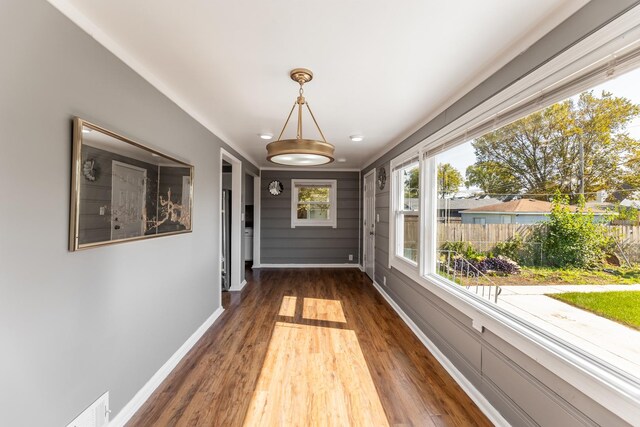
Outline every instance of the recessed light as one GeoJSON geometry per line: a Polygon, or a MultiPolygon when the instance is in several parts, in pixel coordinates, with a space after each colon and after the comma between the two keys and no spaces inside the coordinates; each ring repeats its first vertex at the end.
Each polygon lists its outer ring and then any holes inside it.
{"type": "Polygon", "coordinates": [[[266,133],[262,133],[258,135],[260,136],[259,137],[264,140],[270,140],[274,137],[272,136],[274,135],[266,133]]]}
{"type": "Polygon", "coordinates": [[[362,140],[365,138],[361,135],[351,135],[350,137],[351,141],[356,142],[364,141],[362,140]]]}
{"type": "Polygon", "coordinates": [[[346,162],[346,158],[338,158],[336,161],[340,163],[342,163],[346,162]]]}
{"type": "Polygon", "coordinates": [[[82,130],[83,133],[88,133],[92,132],[92,129],[87,127],[83,127],[82,130]]]}

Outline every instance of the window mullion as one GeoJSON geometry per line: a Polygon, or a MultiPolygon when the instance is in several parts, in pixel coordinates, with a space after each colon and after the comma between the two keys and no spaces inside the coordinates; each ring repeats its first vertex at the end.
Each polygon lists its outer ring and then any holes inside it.
{"type": "Polygon", "coordinates": [[[424,175],[420,180],[424,190],[421,194],[422,198],[421,209],[424,213],[423,215],[424,221],[422,228],[422,256],[423,264],[421,272],[422,275],[434,274],[436,270],[437,244],[436,245],[437,235],[437,169],[435,156],[423,159],[422,168],[424,175]]]}

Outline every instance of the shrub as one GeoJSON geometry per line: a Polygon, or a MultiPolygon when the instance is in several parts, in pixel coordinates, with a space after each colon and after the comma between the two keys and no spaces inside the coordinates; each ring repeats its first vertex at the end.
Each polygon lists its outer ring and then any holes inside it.
{"type": "Polygon", "coordinates": [[[460,241],[447,241],[442,244],[441,248],[444,250],[456,252],[459,255],[469,260],[476,260],[481,259],[483,255],[474,248],[470,242],[460,241]]]}
{"type": "Polygon", "coordinates": [[[496,273],[503,274],[518,274],[520,271],[520,266],[513,260],[503,256],[498,256],[496,257],[488,257],[481,261],[474,263],[476,268],[484,274],[496,273]]]}
{"type": "Polygon", "coordinates": [[[508,240],[497,243],[492,251],[494,256],[503,256],[511,259],[512,260],[521,261],[521,254],[523,249],[524,243],[522,237],[518,234],[516,234],[508,240]]]}
{"type": "Polygon", "coordinates": [[[552,210],[548,220],[543,223],[544,227],[538,235],[541,241],[546,258],[550,265],[560,267],[592,268],[597,267],[603,263],[606,249],[612,244],[602,223],[595,222],[593,212],[585,209],[584,198],[580,199],[577,209],[574,213],[569,209],[567,196],[557,195],[553,201],[552,210]]]}
{"type": "Polygon", "coordinates": [[[477,260],[470,260],[466,259],[461,256],[457,256],[453,260],[451,267],[456,271],[471,276],[476,276],[478,271],[483,274],[502,274],[500,275],[517,274],[520,272],[520,266],[514,261],[504,256],[481,258],[477,260]],[[470,264],[473,268],[468,268],[470,264]]]}

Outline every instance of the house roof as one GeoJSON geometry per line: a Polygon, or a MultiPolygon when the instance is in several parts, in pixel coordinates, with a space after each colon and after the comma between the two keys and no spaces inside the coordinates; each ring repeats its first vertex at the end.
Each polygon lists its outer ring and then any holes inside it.
{"type": "MultiPolygon", "coordinates": [[[[552,203],[545,201],[530,199],[519,199],[506,202],[465,210],[463,213],[471,212],[494,213],[516,213],[539,214],[550,214],[552,207],[552,203]]],[[[607,213],[603,210],[594,208],[590,210],[594,213],[607,213]]],[[[578,208],[575,206],[570,206],[570,210],[574,211],[578,208]]]]}
{"type": "Polygon", "coordinates": [[[502,203],[499,199],[487,197],[488,198],[476,198],[444,199],[438,199],[438,209],[442,209],[446,208],[452,210],[459,210],[470,209],[502,203]]]}

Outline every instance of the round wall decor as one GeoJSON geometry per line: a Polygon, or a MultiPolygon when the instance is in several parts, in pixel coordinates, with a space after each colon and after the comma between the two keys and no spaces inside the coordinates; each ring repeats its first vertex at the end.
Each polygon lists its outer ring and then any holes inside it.
{"type": "Polygon", "coordinates": [[[277,196],[281,194],[283,192],[284,188],[283,184],[279,181],[277,180],[273,180],[275,181],[270,182],[268,186],[268,189],[271,195],[277,196]]]}
{"type": "Polygon", "coordinates": [[[82,171],[83,175],[87,180],[92,182],[97,180],[98,175],[99,171],[96,163],[94,159],[88,159],[83,162],[82,171]]]}
{"type": "Polygon", "coordinates": [[[377,181],[378,187],[381,191],[385,188],[386,180],[386,171],[384,167],[382,167],[379,169],[377,181]]]}

